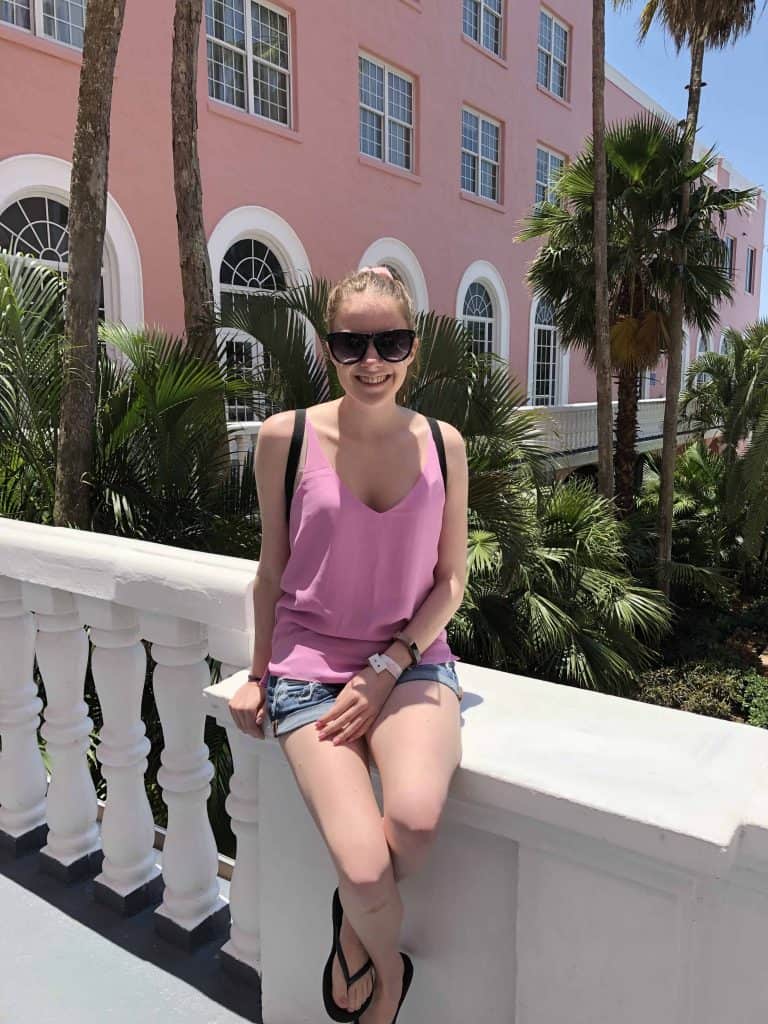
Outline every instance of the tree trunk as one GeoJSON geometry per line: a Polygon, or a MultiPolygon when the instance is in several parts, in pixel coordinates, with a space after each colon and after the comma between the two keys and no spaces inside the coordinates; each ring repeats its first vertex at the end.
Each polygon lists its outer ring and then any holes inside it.
{"type": "Polygon", "coordinates": [[[212,277],[203,216],[203,198],[197,142],[197,70],[202,9],[202,0],[176,0],[174,17],[171,89],[173,159],[177,228],[187,342],[192,351],[205,361],[216,361],[216,342],[212,277]]]}
{"type": "MultiPolygon", "coordinates": [[[[666,376],[659,514],[658,573],[658,586],[668,597],[670,588],[669,573],[671,563],[675,464],[676,460],[680,388],[681,384],[684,308],[684,281],[687,257],[684,245],[679,242],[675,254],[678,271],[670,302],[670,337],[666,376]]],[[[689,162],[693,153],[700,105],[705,36],[704,29],[691,43],[691,62],[684,156],[684,162],[689,162]]],[[[690,187],[684,184],[681,192],[677,225],[684,225],[688,218],[690,206],[690,187]]]]}
{"type": "Polygon", "coordinates": [[[615,478],[616,488],[616,502],[621,514],[625,516],[633,510],[635,505],[635,485],[637,454],[636,450],[637,444],[638,409],[637,375],[636,370],[624,367],[619,372],[618,405],[616,424],[615,478]]]}
{"type": "Polygon", "coordinates": [[[595,354],[598,454],[598,492],[609,499],[613,492],[613,479],[612,440],[613,435],[610,344],[609,333],[607,253],[607,196],[605,138],[605,17],[604,0],[593,0],[593,136],[595,171],[594,216],[595,322],[595,354]]]}
{"type": "Polygon", "coordinates": [[[73,150],[68,221],[69,243],[63,386],[60,415],[53,519],[55,525],[87,529],[90,525],[93,494],[89,477],[92,469],[98,347],[98,315],[106,219],[111,104],[115,66],[124,17],[125,0],[88,4],[79,87],[77,121],[73,150]]]}

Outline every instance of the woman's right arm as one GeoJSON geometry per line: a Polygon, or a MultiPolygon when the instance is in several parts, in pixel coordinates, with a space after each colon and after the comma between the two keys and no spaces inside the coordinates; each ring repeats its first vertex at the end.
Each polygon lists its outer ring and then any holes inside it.
{"type": "MultiPolygon", "coordinates": [[[[294,413],[290,411],[269,416],[260,427],[255,448],[254,467],[262,530],[261,548],[253,592],[254,622],[254,642],[250,672],[263,680],[270,657],[275,608],[281,594],[280,581],[289,556],[289,542],[285,511],[284,480],[288,449],[294,421],[294,413]]],[[[229,703],[233,719],[240,729],[250,735],[263,738],[262,724],[264,716],[265,687],[256,682],[248,682],[239,688],[229,703]]]]}

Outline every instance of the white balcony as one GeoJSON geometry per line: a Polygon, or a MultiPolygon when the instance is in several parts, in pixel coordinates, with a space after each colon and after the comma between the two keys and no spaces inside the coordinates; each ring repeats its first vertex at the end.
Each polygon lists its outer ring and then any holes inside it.
{"type": "MultiPolygon", "coordinates": [[[[559,468],[573,468],[597,462],[597,402],[588,402],[556,406],[524,406],[525,410],[534,409],[541,414],[543,438],[554,454],[559,468]]],[[[639,400],[638,406],[638,429],[637,452],[661,449],[662,443],[665,398],[639,400]]],[[[246,452],[254,445],[261,421],[242,421],[228,423],[231,454],[242,462],[246,452]]],[[[683,444],[692,434],[682,423],[678,432],[678,442],[683,444]]],[[[613,413],[615,419],[617,404],[614,400],[613,413]]]]}
{"type": "MultiPolygon", "coordinates": [[[[258,998],[265,1024],[313,1024],[324,1019],[319,983],[330,935],[331,862],[275,740],[250,740],[231,726],[226,700],[246,674],[251,642],[251,589],[256,563],[75,531],[0,520],[0,825],[6,851],[0,859],[2,1007],[10,1022],[79,1023],[85,1015],[126,1024],[139,1019],[207,1024],[259,1019],[258,998]],[[227,807],[239,843],[230,888],[222,882],[206,807],[212,770],[202,738],[206,712],[228,727],[235,768],[227,807]],[[162,857],[157,849],[143,785],[147,744],[139,711],[146,659],[141,638],[152,643],[154,687],[165,739],[160,777],[170,817],[162,857]],[[105,722],[96,751],[109,785],[101,821],[86,761],[92,732],[82,691],[88,647],[105,722]],[[41,704],[32,681],[36,656],[48,699],[43,728],[52,770],[48,778],[36,743],[41,704]],[[209,687],[206,653],[224,662],[223,682],[209,687]],[[44,892],[32,893],[38,865],[46,868],[44,892]],[[158,964],[145,951],[161,946],[174,950],[158,964]],[[64,881],[98,872],[94,884],[64,881]]],[[[463,752],[429,868],[402,883],[406,910],[401,946],[414,957],[415,980],[401,1024],[459,1024],[492,1021],[526,1024],[751,1024],[767,1018],[768,986],[763,960],[768,937],[768,731],[578,690],[461,663],[463,752]]]]}

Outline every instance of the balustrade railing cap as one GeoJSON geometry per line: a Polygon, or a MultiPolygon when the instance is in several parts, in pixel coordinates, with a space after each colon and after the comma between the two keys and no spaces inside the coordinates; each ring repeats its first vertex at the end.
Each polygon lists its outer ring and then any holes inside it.
{"type": "Polygon", "coordinates": [[[251,590],[258,562],[92,532],[0,519],[0,575],[119,603],[132,607],[237,630],[247,628],[251,590]]]}

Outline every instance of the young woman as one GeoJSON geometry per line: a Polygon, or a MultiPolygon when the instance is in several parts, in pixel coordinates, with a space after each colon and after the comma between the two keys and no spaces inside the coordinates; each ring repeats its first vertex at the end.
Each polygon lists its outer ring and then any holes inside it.
{"type": "Polygon", "coordinates": [[[296,414],[293,410],[268,417],[258,433],[255,466],[263,533],[254,594],[255,640],[251,675],[229,703],[235,723],[246,733],[263,738],[265,711],[333,860],[340,881],[332,902],[333,940],[323,980],[323,1000],[331,1019],[369,1024],[394,1024],[413,976],[412,962],[397,949],[403,909],[396,882],[424,865],[461,755],[460,706],[462,695],[444,628],[462,602],[466,571],[468,473],[463,439],[457,429],[395,404],[418,349],[412,304],[405,287],[384,268],[367,268],[342,280],[329,295],[327,347],[345,396],[309,408],[287,524],[284,479],[296,414]],[[383,817],[372,789],[368,755],[375,761],[382,783],[383,817]],[[444,445],[445,485],[439,439],[444,445]]]}

